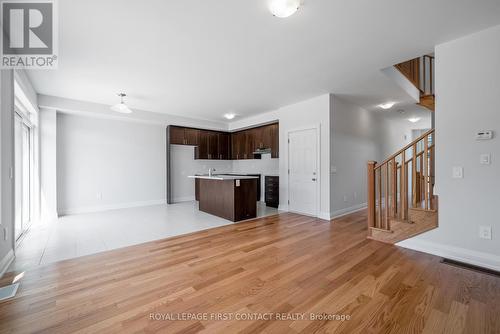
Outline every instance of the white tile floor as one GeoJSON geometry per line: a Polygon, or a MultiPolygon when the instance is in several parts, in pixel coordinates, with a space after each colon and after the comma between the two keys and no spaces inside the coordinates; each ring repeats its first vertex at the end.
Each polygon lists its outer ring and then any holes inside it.
{"type": "MultiPolygon", "coordinates": [[[[218,217],[199,211],[197,202],[186,202],[169,205],[161,205],[115,210],[103,212],[62,217],[51,223],[32,227],[19,243],[16,252],[16,258],[10,267],[8,271],[21,271],[36,266],[119,248],[211,228],[234,223],[218,217]]],[[[263,203],[258,203],[258,217],[276,214],[278,210],[268,207],[263,203]]]]}

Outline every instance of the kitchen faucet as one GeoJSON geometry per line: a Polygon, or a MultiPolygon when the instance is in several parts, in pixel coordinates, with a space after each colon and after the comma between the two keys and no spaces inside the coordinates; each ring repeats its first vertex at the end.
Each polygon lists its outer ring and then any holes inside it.
{"type": "Polygon", "coordinates": [[[209,171],[209,177],[212,177],[212,172],[215,172],[217,170],[214,168],[209,168],[208,173],[209,171]]]}

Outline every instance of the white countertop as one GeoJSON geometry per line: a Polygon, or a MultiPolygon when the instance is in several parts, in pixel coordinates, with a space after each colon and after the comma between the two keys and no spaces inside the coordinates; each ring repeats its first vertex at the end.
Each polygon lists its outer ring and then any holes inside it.
{"type": "Polygon", "coordinates": [[[221,175],[206,176],[208,175],[196,175],[188,176],[188,178],[208,179],[213,180],[233,180],[252,179],[258,179],[258,177],[254,176],[242,176],[219,174],[221,175]]]}

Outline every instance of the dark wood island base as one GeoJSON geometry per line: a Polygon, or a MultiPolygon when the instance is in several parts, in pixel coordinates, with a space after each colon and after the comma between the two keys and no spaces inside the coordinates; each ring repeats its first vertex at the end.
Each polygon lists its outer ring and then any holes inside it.
{"type": "Polygon", "coordinates": [[[256,218],[257,214],[256,196],[257,188],[257,178],[243,179],[233,179],[225,180],[209,179],[199,178],[199,210],[235,222],[252,218],[256,218]]]}

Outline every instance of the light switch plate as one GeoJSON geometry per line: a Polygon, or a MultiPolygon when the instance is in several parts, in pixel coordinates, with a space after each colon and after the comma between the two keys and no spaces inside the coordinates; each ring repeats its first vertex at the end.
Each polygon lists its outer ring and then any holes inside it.
{"type": "Polygon", "coordinates": [[[490,226],[480,226],[479,229],[479,236],[481,239],[485,239],[490,240],[492,239],[492,227],[490,226]]]}
{"type": "Polygon", "coordinates": [[[489,154],[481,154],[480,157],[480,164],[486,165],[490,165],[491,163],[491,155],[489,154]]]}
{"type": "Polygon", "coordinates": [[[236,187],[239,187],[240,185],[240,180],[236,180],[235,184],[236,182],[236,187]]]}
{"type": "Polygon", "coordinates": [[[453,167],[452,176],[453,178],[460,179],[464,177],[463,174],[464,174],[463,169],[463,167],[458,166],[454,166],[456,167],[453,167]]]}

